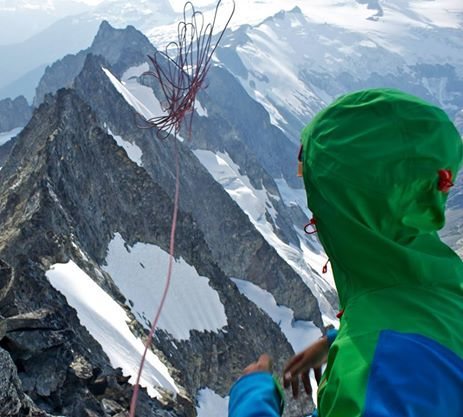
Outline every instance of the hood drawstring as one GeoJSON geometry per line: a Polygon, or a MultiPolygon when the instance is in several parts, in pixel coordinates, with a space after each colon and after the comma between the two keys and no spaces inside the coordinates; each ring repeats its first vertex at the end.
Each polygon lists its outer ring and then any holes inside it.
{"type": "MultiPolygon", "coordinates": [[[[316,219],[312,217],[309,222],[309,223],[304,226],[304,232],[309,235],[311,235],[317,233],[318,231],[316,227],[316,219]],[[309,227],[311,227],[314,229],[310,231],[309,228],[309,227]]],[[[328,269],[328,264],[330,263],[330,259],[328,259],[324,265],[322,269],[322,273],[325,274],[327,273],[328,269]]]]}
{"type": "Polygon", "coordinates": [[[328,259],[326,263],[324,265],[322,269],[322,273],[325,274],[327,273],[328,269],[328,264],[330,263],[330,259],[328,259]]]}
{"type": "Polygon", "coordinates": [[[309,235],[314,234],[318,232],[316,228],[316,219],[312,217],[309,222],[309,223],[304,226],[304,232],[309,235]],[[309,229],[309,227],[312,227],[313,229],[311,232],[309,229]]]}
{"type": "Polygon", "coordinates": [[[438,188],[439,190],[445,193],[448,193],[450,189],[454,184],[452,181],[452,172],[449,170],[439,170],[438,173],[439,173],[439,177],[438,188]]]}

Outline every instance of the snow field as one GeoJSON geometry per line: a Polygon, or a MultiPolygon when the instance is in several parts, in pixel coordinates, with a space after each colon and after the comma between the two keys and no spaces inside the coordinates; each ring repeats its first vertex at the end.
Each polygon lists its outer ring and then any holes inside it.
{"type": "MultiPolygon", "coordinates": [[[[65,296],[69,305],[75,309],[81,323],[101,346],[110,359],[111,365],[115,368],[120,367],[124,375],[131,376],[130,383],[135,382],[144,348],[142,341],[134,336],[128,326],[129,319],[123,308],[118,304],[104,291],[83,271],[72,261],[65,264],[54,264],[46,275],[52,286],[65,296]]],[[[143,373],[139,385],[146,387],[150,396],[158,398],[159,394],[155,387],[159,386],[177,394],[179,391],[167,368],[154,353],[148,350],[143,373]]]]}
{"type": "Polygon", "coordinates": [[[228,414],[228,407],[229,397],[224,398],[215,393],[212,389],[207,387],[200,390],[197,395],[197,417],[226,417],[228,414]]]}
{"type": "MultiPolygon", "coordinates": [[[[129,248],[120,234],[116,234],[109,245],[104,270],[110,274],[113,280],[127,299],[133,304],[132,311],[148,329],[159,305],[166,281],[167,269],[169,254],[155,245],[150,244],[138,243],[129,248]]],[[[157,327],[168,332],[177,340],[188,340],[190,336],[190,330],[205,331],[218,331],[228,324],[224,307],[217,292],[209,286],[209,279],[198,275],[197,270],[180,258],[174,263],[170,289],[157,327]]]]}
{"type": "Polygon", "coordinates": [[[129,142],[125,140],[120,136],[116,135],[108,128],[108,132],[115,140],[117,144],[125,150],[129,158],[139,166],[142,167],[142,160],[143,152],[136,144],[129,142]]]}
{"type": "Polygon", "coordinates": [[[120,81],[107,69],[102,67],[102,69],[118,92],[119,92],[130,106],[139,114],[147,120],[165,115],[165,111],[163,110],[159,101],[154,94],[151,88],[139,84],[135,74],[139,73],[140,76],[143,71],[143,68],[147,68],[142,65],[129,69],[123,74],[122,81],[120,81]]]}

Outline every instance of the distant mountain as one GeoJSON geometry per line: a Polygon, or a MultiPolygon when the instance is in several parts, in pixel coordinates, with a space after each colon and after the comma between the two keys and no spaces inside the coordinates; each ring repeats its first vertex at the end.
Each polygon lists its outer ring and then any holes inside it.
{"type": "MultiPolygon", "coordinates": [[[[430,64],[447,63],[460,68],[463,60],[457,50],[461,44],[462,10],[457,7],[442,9],[437,2],[426,2],[426,8],[421,3],[392,0],[386,2],[361,0],[310,2],[298,0],[289,0],[283,5],[286,11],[298,6],[311,23],[332,26],[341,30],[333,36],[335,40],[345,31],[362,36],[378,46],[399,54],[408,64],[425,63],[430,64]]],[[[89,45],[101,20],[106,20],[117,27],[133,25],[143,32],[155,45],[163,46],[176,36],[177,26],[176,21],[180,18],[178,2],[174,11],[169,0],[147,0],[132,2],[117,0],[106,0],[92,8],[81,4],[76,8],[61,9],[60,4],[49,1],[46,7],[43,2],[34,9],[37,13],[50,13],[54,16],[59,16],[62,10],[68,10],[69,14],[42,31],[19,43],[0,46],[0,51],[5,58],[4,67],[0,67],[4,76],[0,83],[0,98],[22,94],[30,97],[33,93],[32,88],[13,88],[12,84],[40,66],[48,65],[65,54],[73,53],[89,45]],[[59,43],[53,48],[48,48],[49,41],[59,39],[59,43]],[[86,12],[79,14],[83,8],[86,12]],[[42,56],[36,54],[41,50],[42,56]]],[[[235,29],[244,24],[256,24],[283,8],[278,0],[248,1],[245,7],[238,3],[232,23],[235,29]]],[[[5,27],[17,18],[28,16],[24,8],[7,6],[5,10],[5,27]],[[13,11],[14,19],[6,19],[13,11]]],[[[229,0],[223,2],[217,28],[221,28],[230,7],[229,0]]],[[[215,2],[202,7],[208,20],[212,20],[215,2]]],[[[0,22],[4,18],[0,8],[0,22]]],[[[29,25],[23,20],[20,25],[29,25]]]]}
{"type": "Polygon", "coordinates": [[[3,166],[14,143],[13,139],[29,121],[32,113],[32,109],[26,100],[22,95],[13,100],[9,99],[0,100],[0,167],[3,166]]]}
{"type": "MultiPolygon", "coordinates": [[[[39,79],[43,73],[36,70],[51,64],[65,55],[75,53],[88,47],[92,41],[102,20],[110,20],[113,25],[124,27],[129,24],[146,27],[150,27],[175,20],[175,15],[168,1],[154,0],[145,0],[132,3],[119,0],[103,1],[98,7],[91,8],[87,7],[69,8],[69,15],[63,17],[22,42],[4,45],[0,45],[0,54],[2,58],[0,65],[0,72],[2,76],[0,83],[0,99],[6,97],[13,97],[21,94],[31,97],[39,79]],[[85,9],[85,13],[75,14],[71,11],[85,9]],[[31,75],[34,70],[32,79],[25,80],[26,74],[31,75]]],[[[17,16],[26,16],[22,10],[15,8],[17,16]]],[[[0,8],[0,22],[3,18],[7,21],[6,14],[4,18],[0,8]]]]}
{"type": "Polygon", "coordinates": [[[49,0],[45,2],[41,0],[0,0],[0,45],[17,44],[23,42],[41,32],[61,18],[82,13],[92,7],[84,1],[64,0],[49,0]]]}
{"type": "MultiPolygon", "coordinates": [[[[17,95],[19,91],[23,90],[22,93],[30,96],[30,90],[24,91],[24,84],[18,84],[19,80],[32,71],[39,67],[43,69],[45,65],[50,64],[64,55],[70,53],[74,53],[86,47],[90,44],[96,33],[99,23],[98,21],[80,16],[81,17],[67,17],[53,24],[46,29],[23,42],[9,45],[0,45],[0,54],[3,58],[0,62],[0,72],[2,75],[0,82],[0,89],[3,89],[3,94],[10,94],[17,95]],[[16,81],[16,89],[11,85],[16,81]]],[[[37,75],[41,76],[44,73],[39,74],[34,74],[34,80],[38,81],[37,75]]],[[[36,84],[34,84],[28,88],[35,88],[36,84]]]]}
{"type": "Polygon", "coordinates": [[[15,97],[21,95],[25,97],[29,103],[32,103],[34,98],[36,88],[40,80],[44,73],[47,66],[48,65],[44,64],[37,67],[26,73],[19,78],[8,84],[0,88],[0,97],[6,98],[15,97]]]}
{"type": "Polygon", "coordinates": [[[15,128],[25,126],[30,119],[32,112],[31,108],[23,96],[18,96],[14,100],[8,99],[0,100],[0,132],[4,132],[9,131],[15,128]]]}
{"type": "Polygon", "coordinates": [[[415,42],[403,34],[403,43],[395,46],[388,44],[389,40],[378,40],[368,34],[341,28],[330,24],[313,22],[299,7],[289,12],[281,12],[256,26],[246,26],[227,34],[217,54],[218,59],[237,77],[248,93],[263,105],[271,116],[272,123],[278,126],[293,142],[298,142],[300,130],[320,109],[344,93],[365,88],[384,87],[394,87],[414,94],[443,107],[453,118],[463,106],[463,62],[459,59],[463,56],[461,31],[450,29],[422,28],[423,43],[429,43],[429,51],[414,60],[411,51],[416,47],[415,42]],[[437,45],[445,43],[445,52],[451,57],[443,63],[431,55],[435,49],[444,53],[437,45]]]}
{"type": "Polygon", "coordinates": [[[114,29],[108,22],[103,21],[100,25],[97,33],[90,47],[85,49],[74,55],[68,55],[49,66],[46,70],[37,87],[33,105],[38,106],[42,101],[46,94],[56,92],[59,88],[70,86],[83,67],[86,58],[89,53],[103,56],[110,65],[114,65],[116,70],[116,75],[121,75],[123,70],[127,69],[130,64],[146,62],[148,53],[153,56],[155,49],[144,35],[131,26],[126,29],[114,29]]]}

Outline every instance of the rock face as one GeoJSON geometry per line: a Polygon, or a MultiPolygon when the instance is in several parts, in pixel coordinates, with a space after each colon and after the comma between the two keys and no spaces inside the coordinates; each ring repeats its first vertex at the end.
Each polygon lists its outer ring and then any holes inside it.
{"type": "Polygon", "coordinates": [[[0,101],[0,132],[6,132],[18,127],[24,127],[30,119],[32,112],[31,108],[24,96],[19,96],[13,100],[9,98],[0,101]]]}
{"type": "Polygon", "coordinates": [[[30,399],[24,394],[21,382],[18,377],[16,367],[7,351],[0,348],[0,412],[3,417],[22,416],[27,416],[48,417],[48,414],[38,409],[30,399]]]}

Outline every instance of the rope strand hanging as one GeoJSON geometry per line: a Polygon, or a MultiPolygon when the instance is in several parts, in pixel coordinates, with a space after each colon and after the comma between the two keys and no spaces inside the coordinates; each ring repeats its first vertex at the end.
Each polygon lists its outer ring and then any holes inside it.
{"type": "Polygon", "coordinates": [[[183,19],[178,25],[178,41],[169,43],[166,47],[164,52],[157,51],[153,56],[148,56],[153,68],[141,75],[154,77],[158,82],[165,99],[162,104],[166,115],[146,119],[139,115],[142,120],[142,128],[155,128],[159,139],[166,139],[174,135],[175,191],[169,248],[169,260],[166,281],[161,301],[156,312],[144,349],[131,400],[129,417],[135,417],[139,388],[139,384],[143,369],[147,352],[150,345],[170,287],[175,249],[175,234],[177,222],[180,188],[180,164],[179,160],[177,136],[184,121],[188,130],[188,138],[191,139],[192,125],[196,96],[202,87],[211,63],[212,57],[230,22],[235,10],[235,4],[232,0],[232,9],[214,45],[212,45],[213,34],[222,0],[219,0],[216,6],[212,23],[205,25],[204,15],[200,12],[195,10],[194,6],[189,0],[185,5],[183,11],[183,19]]]}

